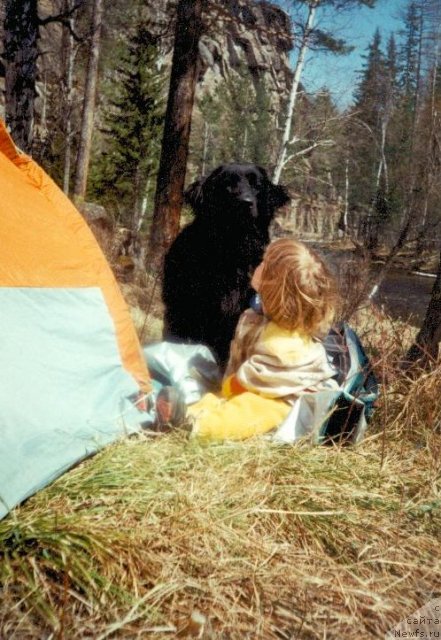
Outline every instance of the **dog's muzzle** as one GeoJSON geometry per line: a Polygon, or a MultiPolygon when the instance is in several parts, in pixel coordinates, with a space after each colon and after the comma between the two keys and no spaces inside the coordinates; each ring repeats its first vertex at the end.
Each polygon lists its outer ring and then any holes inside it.
{"type": "Polygon", "coordinates": [[[252,194],[243,194],[236,198],[237,205],[244,213],[249,214],[253,217],[257,217],[258,213],[256,199],[252,194]]]}

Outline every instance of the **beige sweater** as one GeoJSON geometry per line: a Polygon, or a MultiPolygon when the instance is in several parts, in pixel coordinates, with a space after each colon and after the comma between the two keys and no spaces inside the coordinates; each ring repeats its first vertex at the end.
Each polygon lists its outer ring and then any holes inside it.
{"type": "Polygon", "coordinates": [[[339,387],[333,377],[335,373],[328,361],[324,347],[319,340],[292,330],[282,328],[248,308],[242,315],[237,326],[234,339],[231,344],[230,355],[223,390],[226,396],[232,395],[245,389],[266,397],[283,399],[290,402],[304,393],[339,387]]]}

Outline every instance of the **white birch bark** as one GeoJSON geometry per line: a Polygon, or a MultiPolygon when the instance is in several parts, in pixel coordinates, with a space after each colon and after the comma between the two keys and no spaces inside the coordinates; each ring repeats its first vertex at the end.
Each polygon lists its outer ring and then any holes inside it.
{"type": "Polygon", "coordinates": [[[293,122],[294,111],[298,93],[298,89],[304,66],[305,58],[309,45],[310,36],[314,23],[315,16],[318,4],[315,2],[310,4],[303,37],[300,48],[299,54],[294,72],[294,75],[287,108],[285,123],[282,140],[279,151],[272,179],[275,184],[279,183],[282,171],[286,163],[287,149],[290,141],[293,122]]]}

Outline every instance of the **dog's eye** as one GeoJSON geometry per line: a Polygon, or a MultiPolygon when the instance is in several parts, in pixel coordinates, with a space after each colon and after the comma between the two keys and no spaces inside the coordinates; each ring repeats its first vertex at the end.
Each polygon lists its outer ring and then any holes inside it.
{"type": "Polygon", "coordinates": [[[253,188],[257,189],[259,186],[258,181],[258,177],[253,173],[251,173],[246,176],[250,186],[253,188]]]}
{"type": "Polygon", "coordinates": [[[225,188],[226,190],[230,192],[234,191],[237,187],[239,183],[240,180],[238,176],[229,175],[224,178],[221,187],[225,188]]]}

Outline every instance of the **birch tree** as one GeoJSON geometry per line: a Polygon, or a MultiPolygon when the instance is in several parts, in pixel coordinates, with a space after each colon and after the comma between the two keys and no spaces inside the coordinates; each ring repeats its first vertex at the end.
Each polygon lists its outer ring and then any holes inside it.
{"type": "MultiPolygon", "coordinates": [[[[377,273],[370,295],[373,297],[393,264],[398,254],[409,242],[418,240],[414,245],[421,251],[423,245],[421,235],[426,226],[426,221],[432,219],[432,241],[425,239],[433,246],[433,236],[441,221],[439,216],[440,196],[439,190],[441,159],[439,106],[441,99],[441,88],[437,82],[439,49],[441,35],[439,20],[434,32],[430,34],[429,25],[434,19],[427,10],[428,5],[411,2],[410,6],[421,11],[418,20],[413,20],[414,25],[419,25],[420,31],[416,32],[414,28],[405,30],[406,39],[402,51],[406,53],[404,58],[407,62],[403,69],[401,88],[401,101],[397,100],[396,113],[400,125],[394,132],[395,137],[389,141],[390,146],[396,146],[398,150],[394,158],[393,177],[395,194],[400,206],[395,224],[390,227],[389,252],[381,268],[377,273]],[[427,50],[425,63],[433,63],[431,72],[423,74],[422,43],[424,39],[428,39],[432,45],[427,50]],[[433,218],[438,218],[438,224],[433,224],[433,218]],[[422,28],[427,20],[427,30],[422,28]],[[409,49],[415,52],[410,57],[409,49]],[[413,58],[414,64],[408,63],[413,58]]],[[[408,23],[410,14],[408,10],[405,19],[408,23]]]]}
{"type": "MultiPolygon", "coordinates": [[[[299,0],[294,5],[302,5],[306,12],[303,22],[295,22],[295,40],[299,42],[297,59],[293,71],[293,76],[282,129],[282,136],[273,174],[273,182],[278,184],[283,170],[289,161],[305,151],[291,152],[293,145],[300,141],[295,134],[295,109],[301,81],[305,66],[306,56],[309,50],[325,50],[337,54],[349,53],[350,49],[343,40],[335,38],[329,29],[323,30],[318,24],[318,17],[321,8],[330,7],[336,12],[351,9],[358,5],[373,7],[377,0],[299,0]]],[[[293,2],[288,5],[288,11],[292,12],[293,2]]],[[[321,142],[317,141],[316,146],[320,146],[321,142]]]]}
{"type": "MultiPolygon", "coordinates": [[[[428,46],[428,55],[431,60],[431,71],[429,75],[429,84],[430,88],[427,99],[427,110],[430,114],[429,122],[425,121],[423,112],[422,125],[427,129],[428,123],[430,132],[429,141],[426,157],[427,161],[425,175],[426,179],[423,197],[424,201],[421,222],[422,230],[426,226],[428,214],[428,205],[432,192],[441,180],[441,146],[440,142],[441,124],[441,86],[439,72],[439,64],[441,44],[441,7],[437,0],[428,0],[421,5],[429,25],[428,46]]],[[[440,254],[438,268],[429,303],[422,325],[413,344],[406,355],[403,364],[406,368],[416,364],[425,367],[436,361],[439,355],[439,345],[441,341],[441,251],[440,254]]],[[[416,101],[420,98],[417,94],[416,101]]]]}
{"type": "Polygon", "coordinates": [[[282,171],[286,164],[290,159],[287,155],[288,145],[295,142],[294,138],[291,142],[291,136],[294,113],[300,81],[304,66],[306,53],[310,45],[310,40],[319,1],[309,3],[307,16],[296,65],[295,66],[291,88],[285,118],[285,122],[282,139],[275,166],[273,176],[273,183],[279,184],[282,171]]]}
{"type": "Polygon", "coordinates": [[[129,227],[136,233],[140,230],[145,216],[150,189],[157,172],[163,121],[165,107],[163,97],[163,73],[158,70],[159,51],[157,41],[142,21],[133,27],[133,33],[129,39],[114,45],[118,55],[118,63],[113,73],[103,85],[102,93],[107,97],[108,110],[102,117],[103,127],[99,130],[102,136],[99,153],[92,164],[90,175],[88,192],[116,213],[121,223],[129,227]]]}

